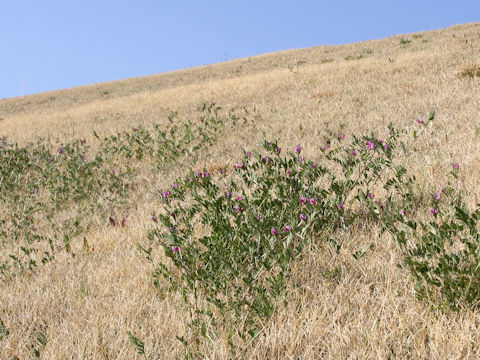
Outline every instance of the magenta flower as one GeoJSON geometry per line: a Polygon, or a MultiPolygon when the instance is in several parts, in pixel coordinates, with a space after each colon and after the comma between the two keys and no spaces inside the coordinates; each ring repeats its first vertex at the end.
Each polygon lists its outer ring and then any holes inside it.
{"type": "Polygon", "coordinates": [[[389,147],[389,145],[388,144],[384,144],[384,149],[388,149],[389,147]]]}
{"type": "Polygon", "coordinates": [[[377,202],[381,209],[383,209],[383,205],[381,201],[379,199],[378,202],[377,202]]]}
{"type": "Polygon", "coordinates": [[[84,139],[82,139],[80,140],[81,144],[85,144],[86,142],[86,140],[84,139]]]}
{"type": "Polygon", "coordinates": [[[298,160],[298,162],[302,163],[303,161],[303,157],[299,157],[298,160]]]}
{"type": "Polygon", "coordinates": [[[288,176],[289,174],[290,176],[292,172],[289,168],[287,171],[288,176]]]}
{"type": "Polygon", "coordinates": [[[271,234],[273,235],[277,235],[278,233],[277,229],[274,227],[272,227],[271,230],[271,234]]]}
{"type": "Polygon", "coordinates": [[[459,163],[455,162],[457,163],[454,163],[453,167],[458,170],[460,166],[459,163]]]}
{"type": "Polygon", "coordinates": [[[238,206],[235,206],[235,211],[240,212],[244,211],[243,210],[240,206],[236,205],[238,206]]]}
{"type": "Polygon", "coordinates": [[[375,195],[373,193],[369,193],[368,196],[369,197],[372,199],[374,199],[375,195]]]}
{"type": "Polygon", "coordinates": [[[200,117],[199,121],[202,123],[204,122],[204,117],[200,117]]]}
{"type": "Polygon", "coordinates": [[[202,177],[203,173],[202,175],[202,172],[197,172],[196,175],[198,177],[202,177]]]}
{"type": "Polygon", "coordinates": [[[315,198],[310,198],[309,203],[312,205],[316,204],[316,202],[315,198]]]}
{"type": "Polygon", "coordinates": [[[225,195],[226,198],[229,199],[233,196],[232,195],[231,192],[227,191],[225,195]]]}
{"type": "Polygon", "coordinates": [[[62,154],[63,152],[63,150],[60,146],[58,149],[58,153],[62,154]]]}
{"type": "Polygon", "coordinates": [[[305,219],[306,221],[307,217],[305,214],[300,214],[299,218],[300,216],[300,220],[304,221],[305,219]]]}
{"type": "Polygon", "coordinates": [[[302,149],[300,146],[296,146],[295,148],[295,152],[298,153],[300,153],[302,149]]]}
{"type": "Polygon", "coordinates": [[[271,142],[267,142],[266,144],[267,146],[271,146],[271,142]]]}
{"type": "Polygon", "coordinates": [[[339,210],[343,210],[344,207],[343,204],[339,204],[338,207],[339,210]]]}
{"type": "Polygon", "coordinates": [[[205,171],[203,175],[205,177],[209,177],[210,175],[211,174],[207,171],[205,171]]]}
{"type": "Polygon", "coordinates": [[[238,163],[236,166],[237,169],[241,169],[243,167],[243,163],[238,163]]]}
{"type": "Polygon", "coordinates": [[[271,160],[270,159],[267,155],[264,159],[264,162],[267,163],[271,160]]]}
{"type": "Polygon", "coordinates": [[[174,183],[173,186],[173,188],[177,189],[179,185],[176,183],[174,183]]]}
{"type": "Polygon", "coordinates": [[[423,118],[421,118],[416,121],[420,124],[423,124],[423,118]]]}
{"type": "Polygon", "coordinates": [[[328,145],[323,145],[322,148],[323,152],[324,151],[328,149],[328,145]]]}
{"type": "Polygon", "coordinates": [[[312,168],[316,169],[317,167],[316,163],[313,163],[312,166],[312,168]]]}
{"type": "Polygon", "coordinates": [[[437,210],[435,208],[431,208],[430,211],[430,212],[432,215],[436,215],[437,214],[437,210]]]}
{"type": "Polygon", "coordinates": [[[277,146],[276,148],[276,152],[280,153],[281,152],[281,148],[277,146]]]}
{"type": "Polygon", "coordinates": [[[402,209],[400,212],[400,213],[402,216],[406,216],[406,211],[402,209]]]}
{"type": "Polygon", "coordinates": [[[439,201],[440,199],[440,193],[436,192],[433,196],[436,201],[439,201]]]}
{"type": "Polygon", "coordinates": [[[174,231],[172,230],[174,230],[172,226],[169,226],[169,231],[172,232],[174,231]]]}
{"type": "Polygon", "coordinates": [[[354,150],[352,150],[350,154],[353,156],[356,156],[356,151],[354,150]]]}
{"type": "Polygon", "coordinates": [[[365,144],[367,145],[367,149],[370,150],[374,150],[376,147],[375,143],[371,141],[369,141],[365,144]]]}
{"type": "Polygon", "coordinates": [[[170,196],[171,194],[171,192],[167,190],[168,191],[163,192],[162,195],[162,196],[166,198],[170,196]]]}
{"type": "Polygon", "coordinates": [[[179,247],[177,246],[172,246],[172,251],[174,254],[178,252],[179,251],[179,247]]]}
{"type": "Polygon", "coordinates": [[[249,151],[247,151],[246,154],[247,157],[249,157],[253,154],[249,151]]]}
{"type": "Polygon", "coordinates": [[[305,204],[307,201],[306,197],[302,197],[300,200],[301,204],[305,204]]]}
{"type": "Polygon", "coordinates": [[[289,225],[287,225],[284,230],[287,232],[288,232],[293,228],[289,225]]]}
{"type": "Polygon", "coordinates": [[[243,198],[240,194],[238,197],[237,195],[237,200],[241,201],[243,198]]]}
{"type": "Polygon", "coordinates": [[[137,128],[133,128],[133,131],[136,132],[140,129],[137,128]]]}
{"type": "Polygon", "coordinates": [[[114,175],[115,175],[115,170],[111,170],[111,174],[114,175]]]}
{"type": "Polygon", "coordinates": [[[338,136],[340,140],[343,140],[345,137],[345,135],[341,133],[342,134],[338,134],[340,135],[338,136]]]}
{"type": "Polygon", "coordinates": [[[192,182],[195,180],[193,178],[189,178],[189,181],[192,182]]]}
{"type": "Polygon", "coordinates": [[[262,218],[261,214],[257,214],[256,218],[258,219],[256,220],[261,220],[262,218]]]}

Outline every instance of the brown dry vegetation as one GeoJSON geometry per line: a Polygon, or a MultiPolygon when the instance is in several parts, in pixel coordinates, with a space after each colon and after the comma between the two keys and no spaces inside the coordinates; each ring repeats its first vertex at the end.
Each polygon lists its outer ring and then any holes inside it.
{"type": "MultiPolygon", "coordinates": [[[[460,162],[462,186],[471,193],[470,206],[480,190],[480,77],[458,76],[473,64],[480,64],[480,23],[473,23],[435,31],[339,46],[326,46],[269,54],[186,70],[23,97],[0,100],[0,133],[23,144],[41,137],[55,145],[58,141],[81,137],[92,138],[92,130],[105,135],[123,129],[165,121],[170,111],[177,110],[184,118],[199,116],[194,109],[204,101],[214,101],[225,110],[235,107],[255,108],[255,127],[234,128],[213,147],[203,152],[199,166],[214,168],[231,162],[242,154],[240,149],[257,147],[263,131],[271,138],[278,138],[285,149],[300,144],[311,157],[317,154],[321,145],[319,139],[327,121],[332,128],[343,126],[343,133],[385,132],[389,122],[400,128],[417,127],[416,120],[434,110],[433,135],[420,145],[415,156],[405,160],[424,188],[440,188],[453,162],[460,162]]],[[[180,358],[182,349],[175,335],[184,333],[186,313],[179,296],[159,297],[152,283],[152,268],[137,250],[136,243],[144,241],[151,224],[150,215],[157,206],[156,189],[167,186],[186,164],[180,164],[164,178],[153,179],[149,186],[136,190],[137,204],[130,212],[126,227],[113,227],[102,221],[87,235],[91,250],[73,258],[64,253],[32,275],[20,277],[11,282],[0,284],[0,318],[11,333],[7,339],[0,340],[0,359],[33,359],[31,346],[40,330],[48,340],[40,356],[45,359],[141,359],[127,337],[128,330],[145,342],[145,357],[160,359],[180,358]]],[[[409,274],[395,266],[402,261],[397,246],[388,236],[378,238],[378,228],[345,239],[343,250],[332,265],[332,252],[325,246],[312,247],[297,265],[289,286],[289,306],[278,309],[265,333],[254,345],[250,358],[271,359],[362,358],[463,359],[480,357],[480,312],[472,310],[456,313],[439,313],[424,303],[417,301],[409,274]],[[357,262],[350,253],[371,242],[375,246],[357,262]],[[336,276],[326,274],[335,265],[342,269],[336,276]]],[[[225,358],[228,346],[220,340],[206,351],[213,360],[225,358]]]]}

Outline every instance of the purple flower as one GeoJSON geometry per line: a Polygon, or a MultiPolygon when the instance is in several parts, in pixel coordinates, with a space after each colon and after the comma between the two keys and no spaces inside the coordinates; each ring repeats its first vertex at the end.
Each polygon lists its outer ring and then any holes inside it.
{"type": "Polygon", "coordinates": [[[268,141],[266,144],[267,146],[271,146],[271,142],[268,141]]]}
{"type": "Polygon", "coordinates": [[[295,148],[295,152],[298,153],[300,153],[302,149],[300,146],[296,146],[295,148]]]}
{"type": "Polygon", "coordinates": [[[115,175],[115,170],[111,170],[111,174],[114,175],[115,175]]]}
{"type": "Polygon", "coordinates": [[[371,141],[369,141],[365,144],[367,145],[367,149],[370,150],[374,150],[376,147],[375,143],[371,141]]]}
{"type": "Polygon", "coordinates": [[[172,232],[174,231],[172,230],[174,230],[172,226],[169,226],[169,231],[172,232]]]}
{"type": "Polygon", "coordinates": [[[136,132],[140,129],[137,128],[133,128],[133,131],[136,132]]]}
{"type": "Polygon", "coordinates": [[[172,251],[174,254],[178,252],[179,251],[179,247],[177,246],[172,246],[172,251]]]}
{"type": "Polygon", "coordinates": [[[195,175],[198,177],[202,177],[203,173],[202,175],[202,172],[197,172],[195,175]]]}
{"type": "Polygon", "coordinates": [[[354,150],[352,150],[350,154],[353,156],[356,156],[356,151],[354,150]]]}
{"type": "Polygon", "coordinates": [[[162,196],[166,198],[170,196],[171,194],[171,192],[167,190],[168,191],[164,191],[162,194],[162,196]]]}
{"type": "Polygon", "coordinates": [[[434,196],[434,200],[439,201],[440,199],[440,193],[436,192],[435,194],[434,192],[433,198],[434,196]]]}
{"type": "Polygon", "coordinates": [[[280,153],[281,152],[281,148],[277,146],[276,148],[276,152],[280,153]]]}
{"type": "Polygon", "coordinates": [[[253,154],[249,151],[247,151],[246,154],[247,157],[249,157],[253,154]]]}
{"type": "Polygon", "coordinates": [[[384,144],[384,149],[388,149],[389,147],[389,145],[388,144],[384,144]]]}
{"type": "Polygon", "coordinates": [[[151,219],[152,221],[157,222],[157,218],[154,216],[152,216],[151,219]]]}
{"type": "Polygon", "coordinates": [[[455,162],[457,163],[454,163],[453,167],[458,170],[460,166],[459,163],[455,162]]]}
{"type": "Polygon", "coordinates": [[[240,194],[238,197],[237,195],[237,200],[241,201],[243,198],[240,194]]]}
{"type": "Polygon", "coordinates": [[[288,176],[289,174],[290,176],[292,172],[289,168],[287,171],[288,176]]]}
{"type": "Polygon", "coordinates": [[[240,212],[242,212],[242,208],[241,207],[237,205],[236,207],[235,205],[235,209],[234,207],[235,211],[240,212]]]}
{"type": "Polygon", "coordinates": [[[423,118],[421,118],[416,121],[420,124],[423,124],[423,118]]]}
{"type": "Polygon", "coordinates": [[[435,208],[431,208],[430,211],[430,212],[432,215],[436,215],[437,214],[437,210],[435,208]]]}
{"type": "Polygon", "coordinates": [[[173,186],[173,188],[177,189],[179,186],[177,183],[174,183],[173,186]]]}
{"type": "Polygon", "coordinates": [[[195,180],[193,178],[189,178],[189,181],[192,182],[195,180]]]}
{"type": "Polygon", "coordinates": [[[406,216],[406,211],[402,209],[400,212],[400,213],[402,216],[406,216]]]}
{"type": "Polygon", "coordinates": [[[236,167],[237,169],[241,169],[243,166],[243,162],[242,164],[241,162],[237,164],[236,167]]]}
{"type": "Polygon", "coordinates": [[[323,152],[324,151],[328,149],[328,145],[323,145],[322,148],[323,152]]]}
{"type": "Polygon", "coordinates": [[[312,168],[316,169],[317,167],[317,166],[314,162],[312,165],[312,168]]]}
{"type": "Polygon", "coordinates": [[[81,144],[85,144],[86,142],[86,140],[85,139],[81,139],[80,142],[81,144]]]}
{"type": "Polygon", "coordinates": [[[200,117],[199,121],[202,123],[204,122],[204,117],[200,117]]]}
{"type": "Polygon", "coordinates": [[[210,175],[211,174],[207,171],[205,171],[203,175],[205,177],[209,177],[210,175]]]}
{"type": "Polygon", "coordinates": [[[264,159],[264,162],[267,163],[271,160],[270,159],[267,155],[264,159]]]}
{"type": "Polygon", "coordinates": [[[340,135],[338,136],[340,140],[343,140],[345,137],[345,135],[341,133],[342,134],[338,134],[340,135]]]}
{"type": "Polygon", "coordinates": [[[303,161],[303,157],[299,157],[298,160],[298,162],[302,163],[303,161]]]}
{"type": "Polygon", "coordinates": [[[372,199],[374,199],[375,195],[373,193],[369,193],[368,196],[369,197],[372,199]]]}
{"type": "Polygon", "coordinates": [[[62,154],[63,152],[63,150],[60,146],[58,149],[58,153],[62,154]]]}
{"type": "Polygon", "coordinates": [[[446,194],[446,189],[444,188],[442,188],[441,192],[445,194],[446,194]]]}
{"type": "Polygon", "coordinates": [[[312,205],[316,204],[316,202],[315,198],[310,198],[309,203],[312,205]]]}
{"type": "Polygon", "coordinates": [[[343,204],[338,204],[338,208],[339,210],[343,210],[344,207],[343,204]]]}
{"type": "Polygon", "coordinates": [[[293,228],[289,225],[288,225],[283,229],[287,232],[288,232],[293,228]]]}
{"type": "Polygon", "coordinates": [[[256,220],[261,220],[262,218],[261,214],[257,214],[256,218],[258,219],[256,220]]]}
{"type": "Polygon", "coordinates": [[[302,197],[300,200],[301,205],[302,204],[305,204],[307,202],[307,198],[306,197],[302,197]]]}
{"type": "Polygon", "coordinates": [[[383,205],[381,201],[379,199],[377,202],[381,209],[383,209],[383,205]]]}
{"type": "Polygon", "coordinates": [[[305,214],[300,214],[299,218],[300,216],[300,220],[304,221],[305,219],[306,221],[307,217],[305,214]]]}
{"type": "Polygon", "coordinates": [[[231,192],[227,191],[225,195],[227,199],[230,199],[232,196],[231,192]]]}
{"type": "Polygon", "coordinates": [[[274,227],[272,227],[271,230],[271,234],[274,235],[278,234],[277,229],[274,227]]]}

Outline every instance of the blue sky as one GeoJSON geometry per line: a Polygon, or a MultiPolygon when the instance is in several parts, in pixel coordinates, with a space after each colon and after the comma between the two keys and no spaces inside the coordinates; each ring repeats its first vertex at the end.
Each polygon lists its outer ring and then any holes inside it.
{"type": "Polygon", "coordinates": [[[0,0],[0,98],[10,97],[131,77],[142,76],[287,49],[346,43],[381,38],[398,34],[437,29],[468,22],[480,21],[480,0],[353,1],[331,0],[327,1],[239,0],[235,1],[131,0],[82,0],[0,0]]]}

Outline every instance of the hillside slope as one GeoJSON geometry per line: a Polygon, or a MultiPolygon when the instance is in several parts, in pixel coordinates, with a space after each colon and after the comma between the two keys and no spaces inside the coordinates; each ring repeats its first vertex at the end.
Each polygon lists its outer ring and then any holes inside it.
{"type": "MultiPolygon", "coordinates": [[[[157,174],[147,165],[140,167],[142,182],[133,190],[129,206],[110,210],[116,217],[128,210],[128,221],[125,227],[109,226],[108,217],[99,217],[86,235],[89,246],[95,250],[77,257],[62,253],[35,273],[0,282],[0,321],[10,334],[3,338],[0,325],[0,358],[31,358],[34,347],[44,359],[83,358],[135,358],[136,352],[126,333],[130,331],[143,341],[147,358],[178,358],[182,350],[174,335],[185,332],[184,320],[187,316],[179,295],[160,297],[152,283],[152,267],[138,250],[137,243],[144,243],[152,225],[151,214],[158,208],[157,189],[164,189],[190,166],[201,168],[231,167],[242,155],[242,149],[257,149],[264,133],[270,139],[277,138],[285,149],[300,145],[307,156],[321,160],[320,150],[326,128],[349,134],[376,132],[386,136],[388,122],[403,130],[417,127],[417,120],[434,111],[437,116],[429,129],[431,134],[405,161],[425,189],[442,187],[453,162],[461,163],[460,179],[472,206],[480,189],[480,77],[465,71],[480,64],[480,22],[434,31],[395,36],[385,39],[338,46],[325,46],[268,54],[185,70],[21,97],[0,100],[0,135],[24,145],[41,139],[54,149],[69,141],[82,138],[94,143],[94,131],[101,137],[139,127],[168,126],[168,115],[177,111],[179,124],[189,119],[196,121],[200,118],[198,107],[212,101],[221,107],[220,116],[236,113],[249,119],[247,124],[226,125],[226,130],[213,145],[200,150],[196,164],[187,159],[171,164],[157,174]],[[40,332],[48,341],[37,340],[40,332]]],[[[378,236],[378,228],[368,233],[359,233],[348,240],[337,259],[343,270],[335,280],[325,276],[332,256],[320,248],[311,250],[294,272],[291,292],[292,303],[277,313],[264,336],[256,344],[251,356],[261,358],[435,358],[478,358],[480,312],[475,310],[441,315],[416,299],[413,284],[408,274],[396,267],[401,261],[397,246],[390,238],[378,236]],[[353,261],[350,254],[371,241],[375,248],[359,261],[353,261]]],[[[211,358],[225,358],[227,344],[219,340],[211,349],[211,358]]],[[[7,257],[6,246],[0,250],[0,260],[7,257]]],[[[83,247],[81,238],[72,246],[83,247]]],[[[0,217],[8,217],[8,212],[1,210],[0,217]]]]}

